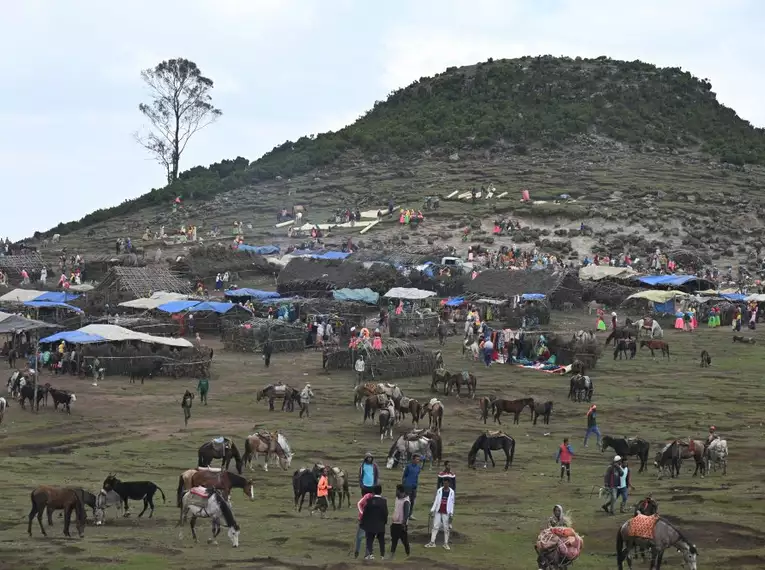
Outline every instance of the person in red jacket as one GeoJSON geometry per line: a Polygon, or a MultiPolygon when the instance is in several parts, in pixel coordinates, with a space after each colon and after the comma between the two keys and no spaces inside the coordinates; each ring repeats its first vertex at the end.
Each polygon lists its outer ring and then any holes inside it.
{"type": "Polygon", "coordinates": [[[574,453],[573,449],[569,442],[569,438],[564,438],[563,442],[559,447],[556,459],[556,463],[560,462],[561,466],[560,471],[560,479],[562,482],[565,471],[569,483],[571,479],[570,466],[574,453]]]}

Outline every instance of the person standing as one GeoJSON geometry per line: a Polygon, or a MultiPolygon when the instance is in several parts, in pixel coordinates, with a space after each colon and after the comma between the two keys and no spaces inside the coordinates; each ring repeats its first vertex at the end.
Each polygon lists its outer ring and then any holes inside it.
{"type": "Polygon", "coordinates": [[[565,438],[559,448],[556,459],[556,463],[560,462],[561,467],[560,470],[560,481],[563,482],[564,472],[566,473],[568,482],[570,482],[571,478],[570,467],[574,452],[572,447],[569,443],[569,439],[565,438]]]}
{"type": "Polygon", "coordinates": [[[367,500],[362,516],[362,525],[364,529],[366,537],[366,553],[365,560],[374,560],[373,552],[374,540],[378,542],[381,559],[385,557],[385,531],[388,520],[388,510],[387,501],[381,494],[383,489],[378,484],[375,488],[375,494],[367,500]]]}
{"type": "Polygon", "coordinates": [[[604,488],[608,495],[608,501],[600,507],[608,514],[614,515],[614,506],[618,498],[617,493],[619,486],[622,473],[620,465],[621,457],[617,455],[614,458],[612,463],[607,469],[604,476],[604,488]]]}
{"type": "Polygon", "coordinates": [[[410,553],[410,546],[408,536],[407,520],[411,518],[411,502],[404,485],[398,485],[396,488],[396,497],[390,530],[391,541],[390,558],[394,557],[399,539],[404,547],[407,557],[410,553]]]}
{"type": "Polygon", "coordinates": [[[441,488],[445,480],[448,479],[450,482],[450,486],[452,490],[456,491],[456,474],[451,471],[449,461],[444,461],[444,470],[438,474],[437,484],[437,488],[441,488]]]}
{"type": "Polygon", "coordinates": [[[357,374],[357,382],[356,380],[357,385],[362,383],[366,366],[363,355],[359,354],[358,358],[355,363],[355,370],[357,374]]]}
{"type": "Polygon", "coordinates": [[[372,493],[374,489],[379,483],[379,470],[371,452],[367,452],[361,465],[359,471],[359,487],[360,485],[362,495],[372,493]]]}
{"type": "Polygon", "coordinates": [[[317,486],[317,503],[311,508],[310,513],[311,515],[316,509],[320,510],[321,519],[322,517],[323,519],[328,508],[328,494],[331,488],[328,482],[327,469],[325,466],[322,470],[317,486]]]}
{"type": "Polygon", "coordinates": [[[443,486],[437,490],[433,504],[430,510],[433,520],[433,525],[430,542],[424,546],[428,548],[432,548],[436,546],[436,540],[439,530],[443,530],[444,538],[444,549],[450,550],[449,542],[450,524],[454,508],[454,491],[450,488],[450,479],[446,478],[443,481],[443,486]]]}
{"type": "Polygon", "coordinates": [[[622,470],[617,491],[617,498],[621,497],[622,501],[620,507],[620,512],[623,513],[627,512],[625,508],[629,495],[629,490],[634,488],[631,483],[631,475],[627,459],[626,457],[622,459],[620,466],[622,470]]]}
{"type": "Polygon", "coordinates": [[[262,349],[264,362],[266,369],[270,366],[271,357],[273,350],[273,346],[269,338],[264,344],[262,349]]]}
{"type": "Polygon", "coordinates": [[[303,389],[300,394],[300,404],[301,408],[300,411],[299,416],[301,419],[305,413],[305,417],[310,417],[309,408],[310,403],[311,399],[314,395],[311,389],[310,383],[306,383],[305,387],[303,389]]]}
{"type": "MultiPolygon", "coordinates": [[[[354,557],[358,558],[360,552],[362,541],[365,537],[365,532],[362,525],[362,519],[365,506],[369,499],[374,496],[374,492],[364,494],[357,504],[358,514],[358,524],[355,544],[354,557]]],[[[376,488],[375,491],[381,494],[381,488],[376,488]]]]}
{"type": "Polygon", "coordinates": [[[596,414],[597,412],[597,408],[595,404],[593,404],[588,411],[586,415],[587,421],[587,428],[584,440],[584,446],[586,449],[588,439],[591,434],[595,434],[597,438],[597,443],[600,447],[601,439],[601,434],[598,427],[596,414]]]}
{"type": "Polygon", "coordinates": [[[200,396],[200,402],[207,406],[207,395],[209,391],[209,380],[206,378],[201,378],[198,383],[197,390],[200,396]]]}
{"type": "Polygon", "coordinates": [[[419,454],[414,454],[412,458],[412,463],[408,464],[404,470],[402,478],[402,482],[410,501],[409,514],[407,519],[416,520],[413,516],[413,510],[415,503],[417,494],[418,480],[422,466],[419,454]]]}

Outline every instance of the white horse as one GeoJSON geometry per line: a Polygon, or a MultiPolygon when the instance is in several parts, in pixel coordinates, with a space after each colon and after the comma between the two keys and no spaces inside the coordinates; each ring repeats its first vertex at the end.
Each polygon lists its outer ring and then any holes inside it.
{"type": "Polygon", "coordinates": [[[6,399],[2,397],[0,397],[0,424],[1,424],[3,420],[4,414],[8,406],[6,399]]]}
{"type": "Polygon", "coordinates": [[[218,489],[212,489],[210,493],[203,487],[196,487],[183,494],[180,518],[178,525],[181,529],[178,537],[183,540],[183,532],[182,528],[188,516],[193,539],[198,542],[195,530],[196,518],[201,517],[212,519],[212,538],[210,542],[217,545],[216,539],[220,531],[221,526],[220,522],[222,517],[228,529],[228,536],[234,548],[238,547],[239,541],[240,528],[234,517],[233,510],[218,489]]]}
{"type": "Polygon", "coordinates": [[[727,462],[728,450],[727,441],[723,439],[714,439],[709,445],[705,451],[706,459],[706,471],[708,475],[712,466],[716,471],[718,467],[722,467],[722,471],[723,475],[727,474],[727,462]]]}
{"type": "Polygon", "coordinates": [[[99,526],[105,523],[106,515],[106,509],[112,506],[115,506],[118,514],[120,514],[123,508],[123,502],[119,494],[112,490],[107,491],[102,489],[96,497],[96,501],[94,509],[95,524],[99,526]]]}
{"type": "Polygon", "coordinates": [[[663,339],[663,330],[659,324],[656,320],[652,320],[651,328],[649,333],[648,328],[644,328],[645,320],[641,319],[634,323],[637,328],[638,338],[642,333],[648,335],[653,339],[663,339]]]}
{"type": "Polygon", "coordinates": [[[420,437],[409,439],[404,435],[401,435],[393,444],[390,449],[387,457],[386,468],[391,469],[397,466],[400,462],[409,460],[413,454],[417,454],[424,458],[430,455],[431,449],[431,439],[424,437],[420,437]]]}

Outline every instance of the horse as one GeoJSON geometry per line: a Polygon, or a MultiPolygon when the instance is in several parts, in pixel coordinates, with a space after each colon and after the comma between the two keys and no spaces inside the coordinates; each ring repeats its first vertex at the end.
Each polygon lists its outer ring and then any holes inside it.
{"type": "Polygon", "coordinates": [[[647,469],[647,465],[649,456],[650,442],[638,437],[632,438],[618,438],[604,435],[601,440],[601,452],[605,452],[608,447],[612,448],[616,454],[622,457],[635,456],[639,458],[640,462],[640,467],[638,473],[640,473],[647,469]]]}
{"type": "Polygon", "coordinates": [[[366,419],[371,418],[374,422],[376,411],[378,410],[382,410],[387,408],[391,402],[388,396],[384,394],[378,394],[367,397],[364,403],[364,413],[363,422],[365,423],[366,419]]]}
{"type": "Polygon", "coordinates": [[[705,458],[706,449],[705,442],[690,438],[686,441],[677,441],[680,449],[681,459],[693,459],[695,464],[695,468],[693,476],[696,476],[700,470],[702,479],[705,476],[707,464],[705,458]]]}
{"type": "Polygon", "coordinates": [[[25,401],[28,400],[30,404],[30,410],[34,410],[39,411],[40,402],[44,400],[45,394],[45,390],[38,386],[36,401],[35,398],[35,384],[31,383],[28,383],[20,387],[19,394],[19,401],[21,409],[25,409],[25,401]]]}
{"type": "Polygon", "coordinates": [[[494,432],[489,431],[480,435],[473,444],[468,454],[468,467],[474,469],[477,454],[480,449],[484,454],[484,468],[487,468],[487,462],[491,459],[492,467],[496,467],[491,451],[503,450],[506,456],[506,461],[504,470],[507,471],[513,460],[515,451],[515,440],[510,436],[500,431],[494,432]]]}
{"type": "Polygon", "coordinates": [[[385,395],[391,400],[395,402],[399,400],[403,397],[403,393],[397,385],[388,383],[377,383],[376,393],[385,395]]]}
{"type": "Polygon", "coordinates": [[[639,337],[641,332],[655,340],[663,339],[663,330],[656,319],[640,319],[633,324],[637,327],[638,335],[639,337]]]}
{"type": "MultiPolygon", "coordinates": [[[[96,511],[96,506],[97,496],[82,488],[74,488],[82,493],[82,500],[84,506],[90,506],[93,511],[94,518],[97,518],[96,511]]],[[[53,525],[52,515],[53,511],[58,510],[58,509],[51,505],[49,505],[45,508],[47,516],[47,523],[49,527],[53,525]]],[[[87,520],[87,514],[86,517],[87,520]]]]}
{"type": "Polygon", "coordinates": [[[274,433],[264,432],[256,432],[245,439],[243,460],[243,464],[253,470],[253,460],[258,461],[258,454],[265,454],[264,465],[264,470],[268,472],[268,463],[276,458],[280,467],[285,471],[290,467],[293,455],[291,448],[285,436],[278,431],[274,433]]]}
{"type": "Polygon", "coordinates": [[[663,447],[656,455],[654,464],[658,471],[657,479],[661,477],[662,473],[668,470],[672,478],[679,476],[682,459],[679,445],[677,441],[673,441],[663,447]]]}
{"type": "Polygon", "coordinates": [[[635,332],[633,326],[628,326],[624,326],[615,328],[611,332],[607,337],[605,341],[605,346],[608,346],[611,342],[613,340],[615,344],[620,340],[624,339],[628,339],[632,337],[633,332],[635,332]]]}
{"type": "Polygon", "coordinates": [[[548,401],[543,403],[541,402],[535,402],[535,403],[532,409],[533,425],[536,425],[539,417],[542,416],[543,420],[543,424],[549,424],[551,413],[553,409],[553,401],[548,401]]]}
{"type": "Polygon", "coordinates": [[[184,416],[184,421],[186,427],[191,416],[191,409],[194,397],[194,394],[188,390],[186,390],[183,396],[181,406],[183,410],[184,416]]]}
{"type": "MultiPolygon", "coordinates": [[[[62,409],[66,410],[67,414],[71,414],[71,405],[76,402],[76,395],[65,390],[59,390],[51,387],[49,391],[52,398],[54,410],[57,410],[59,405],[62,405],[62,409]]],[[[40,395],[38,390],[38,408],[40,395]]]]}
{"type": "Polygon", "coordinates": [[[4,397],[0,397],[0,424],[2,424],[5,412],[8,406],[6,399],[4,397]]]}
{"type": "Polygon", "coordinates": [[[706,470],[708,474],[711,466],[716,470],[718,466],[722,466],[722,474],[727,475],[727,462],[728,450],[727,441],[723,439],[714,439],[707,447],[705,451],[706,465],[706,470]]]}
{"type": "Polygon", "coordinates": [[[106,491],[102,489],[95,497],[95,502],[92,507],[96,526],[99,526],[105,523],[106,515],[106,509],[112,506],[115,506],[118,514],[122,512],[122,498],[114,491],[106,491]]]}
{"type": "Polygon", "coordinates": [[[400,462],[409,462],[412,456],[416,454],[424,458],[430,451],[431,461],[431,469],[433,461],[437,455],[440,462],[440,454],[435,443],[432,439],[418,433],[416,434],[408,434],[399,436],[392,444],[389,451],[386,462],[386,468],[391,469],[397,467],[400,462]]]}
{"type": "Polygon", "coordinates": [[[669,361],[670,358],[669,345],[666,341],[660,340],[641,340],[640,344],[640,348],[648,347],[655,361],[655,350],[661,350],[662,354],[662,357],[666,356],[669,361]]]}
{"type": "Polygon", "coordinates": [[[438,385],[442,383],[444,386],[445,395],[448,386],[451,373],[447,369],[441,368],[436,368],[432,374],[432,379],[430,389],[433,393],[438,391],[438,385]]]}
{"type": "Polygon", "coordinates": [[[293,473],[292,479],[294,496],[294,509],[300,512],[304,503],[305,495],[309,495],[309,507],[313,506],[317,496],[318,476],[312,469],[302,468],[293,473]]]}
{"type": "Polygon", "coordinates": [[[254,500],[254,483],[252,479],[247,479],[240,475],[214,468],[207,468],[205,469],[190,469],[185,471],[179,476],[179,480],[177,492],[177,506],[181,508],[182,502],[183,494],[188,491],[197,486],[208,487],[222,490],[226,498],[230,501],[230,493],[232,488],[240,488],[243,492],[250,500],[254,500]]]}
{"type": "Polygon", "coordinates": [[[381,385],[374,383],[364,383],[357,385],[354,389],[354,404],[357,408],[361,408],[365,399],[382,394],[382,392],[379,387],[381,385]]]}
{"type": "Polygon", "coordinates": [[[64,509],[64,533],[65,537],[71,537],[70,533],[71,513],[75,512],[76,527],[80,538],[84,538],[85,517],[84,500],[82,489],[67,487],[57,487],[44,485],[38,487],[31,492],[30,497],[32,505],[28,518],[28,535],[32,536],[32,522],[36,515],[42,536],[47,536],[42,521],[43,514],[49,507],[53,510],[64,509]]]}
{"type": "Polygon", "coordinates": [[[228,536],[234,548],[238,547],[240,528],[234,517],[232,509],[219,490],[196,487],[183,496],[179,522],[177,526],[180,526],[179,539],[183,539],[182,527],[190,514],[189,523],[194,541],[198,541],[195,530],[196,518],[201,517],[212,519],[212,543],[217,544],[216,538],[220,532],[220,521],[222,517],[228,529],[228,536]]]}
{"type": "Polygon", "coordinates": [[[471,398],[475,398],[477,386],[477,377],[472,373],[464,371],[459,374],[450,374],[445,387],[445,391],[444,395],[449,395],[455,388],[458,396],[460,396],[461,386],[467,387],[468,391],[468,396],[471,398]]]}
{"type": "Polygon", "coordinates": [[[392,434],[395,423],[395,410],[394,412],[390,406],[388,408],[381,410],[379,416],[380,441],[382,441],[387,433],[390,439],[393,439],[392,434]]]}
{"type": "Polygon", "coordinates": [[[410,413],[412,417],[412,424],[415,428],[418,427],[420,413],[421,413],[422,406],[418,400],[404,396],[400,400],[393,402],[399,419],[403,421],[405,419],[406,413],[410,413]]]}
{"type": "Polygon", "coordinates": [[[314,465],[314,471],[317,476],[321,473],[322,469],[327,468],[327,472],[328,482],[330,486],[329,493],[329,499],[332,504],[333,510],[337,510],[335,500],[339,497],[339,506],[341,509],[344,497],[347,501],[347,505],[350,509],[351,503],[349,485],[349,479],[346,472],[340,468],[318,463],[314,465]]]}
{"type": "MultiPolygon", "coordinates": [[[[659,509],[658,504],[652,497],[653,496],[649,494],[646,498],[637,503],[634,507],[633,512],[633,516],[639,514],[647,516],[651,516],[657,514],[659,509]]],[[[640,555],[644,561],[646,557],[646,547],[642,545],[635,545],[634,552],[640,555]]]]}
{"type": "Polygon", "coordinates": [[[493,401],[492,406],[494,421],[501,425],[500,417],[503,412],[514,414],[513,423],[518,425],[521,412],[525,407],[529,407],[533,418],[534,398],[526,398],[515,400],[507,400],[499,398],[493,401]]]}
{"type": "Polygon", "coordinates": [[[571,365],[571,373],[575,375],[578,374],[585,375],[586,369],[585,363],[578,359],[575,359],[571,365]]]}
{"type": "Polygon", "coordinates": [[[648,547],[652,550],[651,569],[660,570],[664,552],[668,547],[675,547],[682,554],[684,565],[690,570],[696,570],[698,552],[695,545],[690,541],[671,523],[658,515],[647,517],[637,515],[621,525],[617,534],[616,547],[618,570],[623,570],[623,561],[627,560],[628,567],[632,569],[632,551],[634,546],[643,546],[648,547]],[[651,531],[643,536],[638,535],[638,526],[652,526],[651,531]]]}
{"type": "Polygon", "coordinates": [[[109,474],[102,484],[102,489],[106,491],[113,491],[117,493],[122,500],[124,507],[124,518],[130,515],[129,510],[128,499],[137,500],[143,499],[144,505],[143,510],[138,514],[139,519],[149,507],[150,509],[149,519],[153,517],[154,508],[153,497],[157,490],[161,493],[164,504],[165,500],[165,496],[163,490],[154,483],[149,481],[123,482],[116,478],[115,474],[109,474]]]}
{"type": "Polygon", "coordinates": [[[637,347],[635,339],[631,338],[627,339],[620,339],[614,342],[614,361],[618,357],[621,361],[623,356],[626,359],[633,359],[636,354],[637,347]]]}
{"type": "Polygon", "coordinates": [[[498,399],[493,395],[481,397],[479,401],[480,419],[483,419],[483,423],[486,424],[492,406],[492,402],[498,399]]]}
{"type": "Polygon", "coordinates": [[[444,412],[444,408],[440,401],[433,398],[423,407],[420,415],[420,419],[424,418],[425,414],[427,413],[429,417],[429,423],[428,428],[433,430],[439,434],[441,430],[444,412]]]}
{"type": "Polygon", "coordinates": [[[586,401],[587,402],[591,402],[594,391],[594,385],[592,380],[589,376],[585,376],[580,374],[576,374],[571,377],[570,382],[570,389],[568,397],[571,400],[578,402],[586,401]]]}
{"type": "Polygon", "coordinates": [[[274,400],[279,397],[283,397],[282,411],[293,411],[295,398],[299,398],[299,392],[287,384],[278,383],[267,385],[256,393],[256,401],[259,402],[264,398],[268,398],[269,411],[274,411],[274,400]]]}
{"type": "Polygon", "coordinates": [[[222,459],[221,468],[228,470],[232,457],[235,461],[237,474],[242,474],[242,459],[238,449],[230,438],[219,437],[205,443],[198,449],[198,467],[209,467],[214,459],[222,459]]]}

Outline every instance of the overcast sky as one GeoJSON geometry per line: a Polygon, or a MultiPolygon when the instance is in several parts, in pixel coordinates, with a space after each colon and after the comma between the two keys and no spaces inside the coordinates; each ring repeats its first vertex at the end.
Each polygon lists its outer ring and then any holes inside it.
{"type": "Polygon", "coordinates": [[[132,0],[126,3],[97,0],[25,0],[4,3],[0,27],[0,75],[4,89],[0,90],[0,235],[17,239],[133,197],[163,185],[164,172],[131,137],[145,123],[136,107],[147,95],[138,72],[164,59],[183,57],[196,61],[203,73],[215,81],[214,102],[225,112],[219,122],[195,136],[182,159],[181,170],[241,155],[253,160],[285,140],[344,127],[392,90],[450,67],[484,60],[544,54],[641,60],[663,66],[678,66],[710,81],[720,100],[757,126],[765,126],[765,60],[765,4],[757,0],[644,0],[626,3],[601,0],[388,0],[382,3],[365,0],[132,0]]]}

